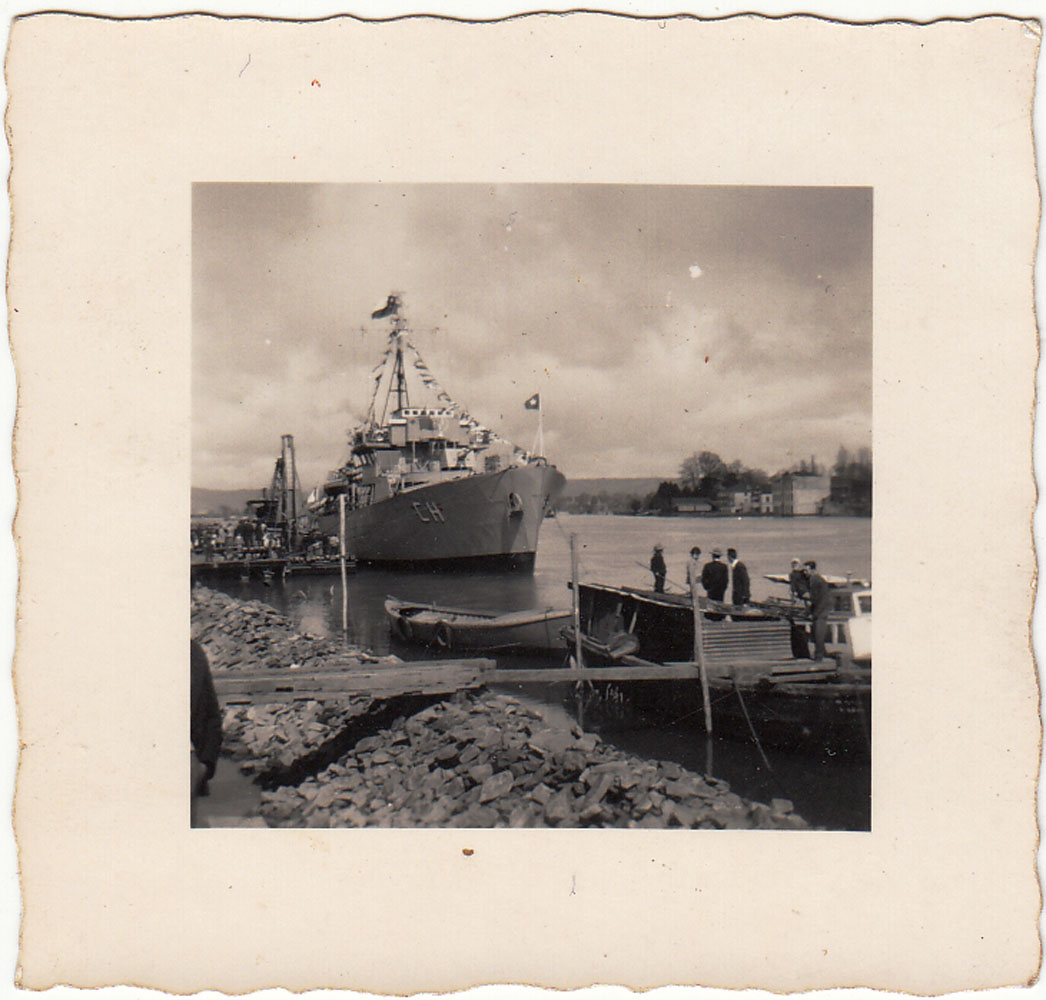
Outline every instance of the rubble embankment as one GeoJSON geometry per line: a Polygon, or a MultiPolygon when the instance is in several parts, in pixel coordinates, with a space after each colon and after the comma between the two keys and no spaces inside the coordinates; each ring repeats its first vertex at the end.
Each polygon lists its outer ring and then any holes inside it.
{"type": "MultiPolygon", "coordinates": [[[[346,647],[329,639],[298,632],[290,619],[262,602],[239,600],[219,591],[197,585],[191,593],[191,636],[202,644],[207,654],[212,670],[235,670],[322,667],[324,660],[333,656],[345,656],[346,647]]],[[[378,663],[380,659],[362,650],[351,650],[352,654],[362,663],[378,663]]]]}
{"type": "MultiPolygon", "coordinates": [[[[295,827],[586,827],[799,829],[807,826],[786,800],[776,799],[769,805],[752,802],[733,793],[725,782],[691,772],[672,762],[645,760],[620,752],[579,727],[559,724],[541,706],[501,693],[484,690],[447,696],[404,695],[382,700],[365,694],[341,696],[337,700],[228,705],[223,716],[224,752],[265,788],[259,812],[269,826],[295,827]]],[[[326,639],[297,633],[292,622],[268,606],[197,587],[192,595],[192,633],[204,646],[214,670],[322,668],[325,661],[336,657],[340,669],[348,669],[345,647],[326,639]]],[[[362,650],[351,653],[363,665],[400,663],[396,658],[378,658],[362,650]]]]}
{"type": "Polygon", "coordinates": [[[283,787],[262,795],[261,814],[270,825],[321,827],[522,827],[755,828],[798,829],[808,826],[784,799],[768,805],[750,802],[731,792],[727,783],[695,774],[670,761],[645,761],[616,750],[576,726],[568,730],[550,727],[540,712],[509,695],[485,692],[439,702],[357,743],[354,748],[322,772],[294,787],[283,787]]]}

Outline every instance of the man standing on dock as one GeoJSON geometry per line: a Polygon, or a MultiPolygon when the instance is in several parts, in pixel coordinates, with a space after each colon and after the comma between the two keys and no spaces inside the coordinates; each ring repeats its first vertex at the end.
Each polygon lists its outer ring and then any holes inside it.
{"type": "Polygon", "coordinates": [[[654,590],[658,593],[663,593],[667,568],[663,555],[663,545],[656,543],[650,562],[650,569],[654,577],[654,590]]]}
{"type": "Polygon", "coordinates": [[[716,548],[712,552],[712,560],[705,565],[702,571],[701,582],[709,598],[716,601],[723,601],[729,579],[729,572],[725,564],[720,561],[722,552],[716,548]]]}
{"type": "Polygon", "coordinates": [[[690,550],[688,563],[686,573],[686,581],[688,592],[692,591],[693,584],[699,581],[701,574],[699,562],[701,551],[700,547],[695,545],[690,550]]]}
{"type": "Polygon", "coordinates": [[[746,565],[739,560],[737,551],[733,548],[728,548],[727,556],[732,582],[732,602],[736,607],[745,605],[751,600],[750,580],[746,565]]]}
{"type": "Polygon", "coordinates": [[[813,662],[821,662],[825,656],[825,644],[828,616],[831,602],[828,584],[818,572],[815,560],[808,560],[805,565],[814,643],[813,662]]]}
{"type": "Polygon", "coordinates": [[[791,559],[791,570],[789,576],[789,582],[791,595],[798,600],[805,598],[807,591],[807,579],[801,563],[798,558],[791,559]]]}

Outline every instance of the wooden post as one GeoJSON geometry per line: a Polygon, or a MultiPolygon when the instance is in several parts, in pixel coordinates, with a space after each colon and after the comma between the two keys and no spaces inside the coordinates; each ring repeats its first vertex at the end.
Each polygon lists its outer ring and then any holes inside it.
{"type": "Polygon", "coordinates": [[[571,562],[572,597],[573,624],[575,635],[575,667],[579,670],[583,668],[580,615],[580,604],[578,560],[576,546],[576,534],[571,533],[570,538],[571,562]]]}
{"type": "Polygon", "coordinates": [[[342,633],[347,635],[348,627],[348,604],[346,558],[346,526],[345,493],[340,493],[339,498],[339,544],[340,566],[342,597],[342,633]]]}
{"type": "Polygon", "coordinates": [[[698,592],[698,579],[696,571],[696,561],[691,560],[690,585],[694,624],[694,655],[699,668],[703,699],[706,734],[712,735],[712,721],[709,686],[704,654],[703,639],[703,619],[698,592]]]}

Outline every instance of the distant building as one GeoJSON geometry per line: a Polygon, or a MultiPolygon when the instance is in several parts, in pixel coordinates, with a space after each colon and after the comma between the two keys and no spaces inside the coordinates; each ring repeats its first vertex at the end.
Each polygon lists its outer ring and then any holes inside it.
{"type": "Polygon", "coordinates": [[[830,482],[828,476],[805,473],[785,473],[772,480],[773,491],[772,496],[773,512],[778,515],[787,516],[815,515],[821,513],[823,504],[830,494],[830,482]]]}
{"type": "Polygon", "coordinates": [[[730,512],[734,514],[748,514],[752,512],[752,495],[750,491],[735,491],[730,494],[731,502],[730,512]]]}
{"type": "Polygon", "coordinates": [[[675,513],[682,514],[691,515],[712,513],[715,509],[713,504],[708,499],[693,497],[678,497],[673,499],[673,509],[675,513]]]}
{"type": "Polygon", "coordinates": [[[872,466],[853,463],[844,469],[835,473],[831,478],[829,502],[826,506],[826,512],[870,517],[872,509],[872,466]]]}
{"type": "Polygon", "coordinates": [[[737,515],[772,514],[774,509],[773,494],[756,490],[746,490],[742,491],[733,491],[722,494],[714,504],[719,512],[737,515]]]}

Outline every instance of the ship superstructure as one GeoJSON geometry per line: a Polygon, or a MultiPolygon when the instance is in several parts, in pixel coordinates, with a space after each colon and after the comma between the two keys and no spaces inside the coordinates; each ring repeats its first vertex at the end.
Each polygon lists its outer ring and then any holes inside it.
{"type": "Polygon", "coordinates": [[[371,318],[390,318],[391,326],[383,359],[373,370],[374,384],[366,420],[351,432],[349,459],[327,478],[322,496],[312,508],[327,531],[337,532],[339,496],[345,495],[347,545],[359,562],[427,565],[486,563],[525,568],[532,566],[541,522],[564,484],[563,476],[541,456],[531,455],[478,422],[443,389],[412,342],[399,295],[390,295],[386,306],[371,318]]]}

